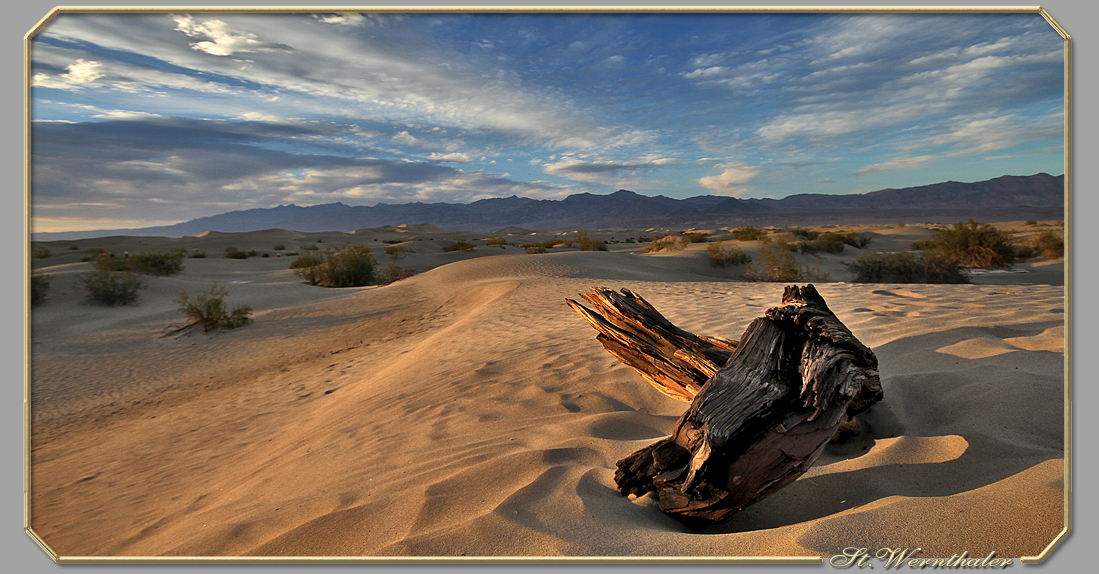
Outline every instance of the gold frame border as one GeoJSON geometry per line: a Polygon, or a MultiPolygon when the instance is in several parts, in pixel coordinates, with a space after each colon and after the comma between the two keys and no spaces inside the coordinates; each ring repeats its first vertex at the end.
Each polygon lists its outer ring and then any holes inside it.
{"type": "Polygon", "coordinates": [[[763,13],[1038,13],[1062,37],[1064,49],[1064,125],[1065,269],[1064,450],[1064,527],[1039,555],[1019,557],[1021,564],[1037,564],[1046,560],[1071,532],[1072,468],[1072,395],[1071,391],[1072,321],[1071,257],[1072,253],[1072,179],[1071,174],[1072,152],[1072,76],[1071,37],[1044,7],[932,6],[864,7],[858,6],[819,7],[815,6],[764,6],[726,7],[714,6],[654,7],[588,6],[510,7],[488,6],[459,7],[445,6],[378,7],[350,6],[296,6],[265,7],[245,6],[114,7],[58,6],[52,9],[24,35],[24,94],[24,244],[23,261],[24,320],[23,409],[23,530],[54,562],[61,563],[171,563],[185,564],[214,563],[443,563],[501,563],[520,564],[558,563],[623,564],[627,563],[740,564],[823,564],[824,558],[816,556],[705,557],[312,557],[175,557],[139,556],[93,557],[89,556],[65,557],[58,555],[32,528],[30,522],[30,398],[31,324],[29,283],[31,272],[30,238],[31,222],[31,41],[52,19],[61,14],[112,13],[300,13],[365,11],[379,13],[763,13]]]}

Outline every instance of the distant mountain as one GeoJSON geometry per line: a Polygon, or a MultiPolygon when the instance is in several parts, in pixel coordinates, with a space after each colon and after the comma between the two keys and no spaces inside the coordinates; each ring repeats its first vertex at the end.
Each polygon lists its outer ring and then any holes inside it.
{"type": "Polygon", "coordinates": [[[124,235],[181,237],[210,232],[244,232],[278,228],[304,232],[347,231],[409,223],[428,224],[449,230],[489,231],[509,227],[536,229],[651,227],[666,222],[734,220],[738,218],[761,219],[811,213],[837,216],[843,212],[905,213],[918,210],[961,211],[1007,210],[1021,208],[1055,208],[1064,206],[1064,177],[1041,173],[1030,176],[1005,176],[976,183],[947,182],[924,186],[843,195],[801,194],[779,199],[743,199],[715,196],[698,196],[680,200],[661,196],[645,196],[623,189],[608,195],[576,194],[560,200],[540,200],[516,197],[484,199],[468,204],[433,203],[381,204],[371,207],[337,203],[303,207],[292,205],[229,212],[169,226],[95,231],[34,234],[34,240],[55,240],[124,235]]]}

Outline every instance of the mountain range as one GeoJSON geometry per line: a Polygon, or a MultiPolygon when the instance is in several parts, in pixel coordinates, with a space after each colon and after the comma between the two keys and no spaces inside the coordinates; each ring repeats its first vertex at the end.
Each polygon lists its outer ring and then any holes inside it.
{"type": "Polygon", "coordinates": [[[1029,176],[1006,176],[972,183],[950,181],[923,186],[844,195],[800,194],[778,199],[743,199],[719,196],[698,196],[685,199],[641,195],[625,189],[606,195],[584,193],[572,195],[560,200],[539,200],[515,196],[486,199],[467,204],[435,203],[379,204],[372,206],[350,206],[338,203],[302,207],[293,205],[234,211],[168,226],[124,229],[34,234],[34,240],[66,240],[115,235],[180,237],[197,235],[208,231],[244,232],[278,228],[306,232],[345,231],[407,223],[430,224],[452,231],[491,231],[512,225],[530,229],[641,228],[663,225],[683,226],[775,221],[792,218],[837,219],[845,215],[888,217],[937,213],[981,218],[991,212],[1019,212],[1015,219],[1032,218],[1030,212],[1053,213],[1065,205],[1064,177],[1041,173],[1029,176]]]}

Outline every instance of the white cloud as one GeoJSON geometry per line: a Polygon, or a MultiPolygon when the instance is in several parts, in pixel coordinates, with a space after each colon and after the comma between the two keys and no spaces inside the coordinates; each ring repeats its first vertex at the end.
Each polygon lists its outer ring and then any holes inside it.
{"type": "Polygon", "coordinates": [[[428,159],[434,161],[453,163],[466,163],[472,161],[469,155],[464,153],[455,152],[446,154],[436,153],[431,153],[428,159]]]}
{"type": "Polygon", "coordinates": [[[87,61],[79,59],[68,67],[66,73],[59,76],[69,83],[80,84],[91,82],[103,77],[102,66],[98,61],[87,61]]]}
{"type": "Polygon", "coordinates": [[[893,170],[910,169],[923,166],[939,157],[932,155],[924,155],[922,156],[897,158],[886,162],[870,165],[856,171],[854,175],[862,175],[893,170]]]}
{"type": "Polygon", "coordinates": [[[418,145],[419,141],[416,137],[412,136],[408,131],[401,131],[392,137],[393,141],[400,144],[411,145],[418,145]]]}
{"type": "Polygon", "coordinates": [[[314,17],[324,23],[348,26],[362,26],[367,23],[367,19],[361,13],[338,13],[327,15],[314,15],[314,17]]]}
{"type": "Polygon", "coordinates": [[[738,162],[724,164],[724,172],[716,176],[707,176],[697,180],[700,185],[721,195],[728,195],[736,197],[740,197],[748,193],[749,189],[744,186],[751,182],[760,172],[760,168],[738,162]]]}
{"type": "Polygon", "coordinates": [[[256,39],[256,34],[231,30],[226,22],[219,20],[207,20],[201,23],[196,23],[191,15],[174,15],[173,18],[177,24],[176,29],[191,37],[199,38],[204,37],[209,39],[189,44],[193,49],[218,56],[226,56],[241,52],[254,52],[271,48],[256,39]]]}

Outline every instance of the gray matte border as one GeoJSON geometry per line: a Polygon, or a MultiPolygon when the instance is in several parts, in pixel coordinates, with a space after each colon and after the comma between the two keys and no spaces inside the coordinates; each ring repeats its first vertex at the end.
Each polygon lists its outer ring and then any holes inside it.
{"type": "MultiPolygon", "coordinates": [[[[2,309],[2,350],[9,366],[4,384],[8,392],[3,444],[8,462],[2,477],[4,527],[0,547],[5,562],[25,572],[59,571],[62,567],[114,571],[115,565],[56,565],[23,531],[23,423],[22,409],[23,317],[21,281],[10,279],[1,286],[7,303],[2,309]]],[[[1041,4],[1072,37],[1073,72],[1070,96],[1073,128],[1071,132],[1072,246],[1087,246],[1096,240],[1095,226],[1089,224],[1090,216],[1096,216],[1099,197],[1093,188],[1097,177],[1092,163],[1078,159],[1090,157],[1096,146],[1095,110],[1086,103],[1096,91],[1094,75],[1078,73],[1095,65],[1096,30],[1086,28],[1083,23],[1094,23],[1099,8],[1082,0],[1050,0],[1041,4]]],[[[2,194],[3,233],[18,265],[22,267],[21,247],[26,241],[22,187],[23,168],[22,87],[23,62],[22,37],[57,4],[37,1],[5,7],[3,69],[9,79],[3,93],[3,145],[1,157],[11,179],[2,194]]],[[[1073,506],[1071,531],[1043,564],[1020,567],[1055,572],[1076,570],[1089,560],[1086,541],[1095,536],[1095,493],[1084,489],[1096,466],[1086,440],[1073,450],[1072,463],[1073,506]]],[[[1097,338],[1079,327],[1090,319],[1091,311],[1081,309],[1079,288],[1095,277],[1095,257],[1082,248],[1072,255],[1071,286],[1075,304],[1072,309],[1072,364],[1074,404],[1092,405],[1098,393],[1090,379],[1086,351],[1097,338]]],[[[554,565],[486,565],[482,564],[414,565],[373,565],[368,568],[394,572],[450,568],[473,571],[483,568],[529,571],[576,569],[595,571],[668,568],[662,564],[554,565]]],[[[213,572],[241,569],[270,568],[288,572],[317,572],[324,568],[362,567],[349,565],[142,565],[126,565],[126,571],[154,572],[170,568],[175,570],[213,572]]],[[[849,6],[881,7],[889,5],[877,2],[822,2],[818,0],[795,2],[716,2],[703,0],[689,3],[693,6],[729,7],[743,5],[826,7],[849,6]]],[[[488,6],[581,6],[572,2],[461,2],[438,0],[431,2],[375,2],[379,5],[488,6]]],[[[706,565],[689,565],[692,570],[716,571],[731,568],[750,571],[795,572],[830,566],[706,565]]],[[[1072,438],[1093,436],[1095,421],[1074,409],[1072,438]]],[[[222,5],[268,7],[306,5],[286,0],[255,1],[242,0],[222,5]]],[[[670,5],[665,1],[641,0],[630,2],[596,2],[601,6],[636,7],[670,5]]],[[[82,3],[87,6],[179,6],[179,3],[124,2],[82,3]]],[[[1013,5],[1002,2],[970,1],[959,5],[1001,7],[1013,5]]],[[[893,5],[943,7],[942,3],[897,2],[893,5]]]]}

